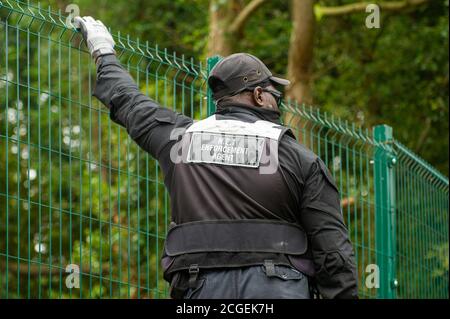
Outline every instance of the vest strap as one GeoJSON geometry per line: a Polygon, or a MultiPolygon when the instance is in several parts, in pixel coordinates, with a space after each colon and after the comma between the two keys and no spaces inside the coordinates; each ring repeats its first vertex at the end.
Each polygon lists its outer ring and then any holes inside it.
{"type": "Polygon", "coordinates": [[[257,252],[280,253],[290,255],[303,255],[307,249],[307,235],[301,227],[295,224],[280,221],[270,220],[217,220],[209,221],[191,222],[177,225],[170,229],[166,238],[165,249],[166,254],[171,257],[185,254],[207,252],[257,252]]]}
{"type": "Polygon", "coordinates": [[[272,277],[275,276],[275,266],[273,261],[271,260],[265,260],[264,263],[266,274],[268,277],[272,277]]]}
{"type": "Polygon", "coordinates": [[[199,266],[196,264],[192,264],[189,268],[189,287],[191,288],[195,288],[196,285],[199,272],[199,266]]]}

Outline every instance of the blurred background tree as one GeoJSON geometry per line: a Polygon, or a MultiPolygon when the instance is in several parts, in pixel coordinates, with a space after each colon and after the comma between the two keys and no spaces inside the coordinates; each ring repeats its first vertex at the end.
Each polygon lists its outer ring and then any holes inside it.
{"type": "MultiPolygon", "coordinates": [[[[365,24],[366,17],[370,14],[365,12],[366,3],[353,0],[269,0],[199,0],[195,1],[181,0],[124,1],[98,0],[94,6],[90,0],[79,0],[74,2],[79,5],[82,15],[91,15],[102,20],[113,30],[120,30],[177,52],[200,59],[216,54],[227,55],[236,52],[245,51],[260,57],[275,73],[287,76],[293,84],[286,93],[301,102],[312,103],[322,109],[366,127],[384,123],[395,127],[394,136],[448,176],[448,83],[449,79],[448,48],[448,0],[415,0],[385,1],[380,3],[381,11],[380,28],[368,29],[365,24]]],[[[64,9],[67,4],[74,1],[48,0],[50,5],[64,9]]]]}

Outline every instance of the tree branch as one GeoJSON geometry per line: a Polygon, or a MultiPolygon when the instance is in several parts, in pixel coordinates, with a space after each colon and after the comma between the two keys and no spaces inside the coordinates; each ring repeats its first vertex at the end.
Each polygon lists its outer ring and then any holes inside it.
{"type": "Polygon", "coordinates": [[[255,12],[266,0],[252,0],[238,15],[234,20],[230,26],[229,28],[229,32],[232,33],[237,33],[241,31],[251,14],[255,12]]]}
{"type": "Polygon", "coordinates": [[[321,16],[338,16],[350,14],[358,12],[365,12],[367,5],[375,4],[379,6],[381,10],[388,11],[400,11],[407,8],[421,5],[430,1],[428,0],[406,0],[402,1],[384,1],[362,2],[339,6],[329,7],[316,6],[316,15],[321,16]]]}
{"type": "Polygon", "coordinates": [[[416,153],[420,153],[422,149],[430,131],[432,122],[431,119],[432,118],[427,117],[425,121],[425,124],[421,131],[421,133],[416,143],[415,150],[416,153]]]}

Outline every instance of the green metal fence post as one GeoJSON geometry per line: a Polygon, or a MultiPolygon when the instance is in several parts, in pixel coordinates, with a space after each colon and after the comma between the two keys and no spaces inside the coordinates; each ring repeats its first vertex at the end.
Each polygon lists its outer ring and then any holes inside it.
{"type": "Polygon", "coordinates": [[[385,125],[379,125],[374,127],[374,137],[375,141],[381,143],[375,150],[374,166],[375,200],[376,243],[377,263],[380,270],[380,286],[378,290],[378,298],[388,299],[392,299],[396,297],[395,289],[397,285],[396,273],[395,248],[396,244],[395,233],[395,212],[396,208],[395,183],[395,178],[394,171],[396,160],[392,144],[393,140],[393,132],[392,127],[385,125]]]}
{"type": "MultiPolygon", "coordinates": [[[[208,85],[207,94],[207,98],[208,104],[207,102],[208,112],[208,116],[212,115],[215,111],[215,105],[212,98],[212,93],[208,85]]],[[[221,59],[221,57],[217,55],[215,56],[209,57],[207,60],[207,69],[208,75],[213,68],[221,59]]]]}

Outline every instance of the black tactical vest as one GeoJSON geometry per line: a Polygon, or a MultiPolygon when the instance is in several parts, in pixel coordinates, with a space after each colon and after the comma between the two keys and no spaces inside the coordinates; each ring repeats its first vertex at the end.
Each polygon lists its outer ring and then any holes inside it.
{"type": "Polygon", "coordinates": [[[284,134],[293,134],[286,127],[262,120],[248,122],[227,118],[217,114],[191,125],[185,132],[180,140],[171,150],[171,160],[175,162],[169,187],[172,201],[172,220],[166,241],[162,261],[165,279],[169,281],[174,272],[191,269],[193,265],[199,268],[212,268],[239,267],[262,264],[268,259],[277,264],[292,265],[292,257],[303,256],[307,250],[307,238],[297,219],[296,205],[292,201],[278,161],[278,150],[279,142],[284,134]]]}

